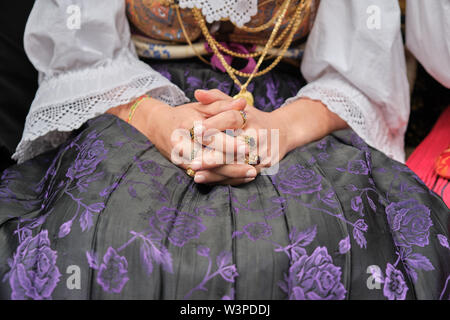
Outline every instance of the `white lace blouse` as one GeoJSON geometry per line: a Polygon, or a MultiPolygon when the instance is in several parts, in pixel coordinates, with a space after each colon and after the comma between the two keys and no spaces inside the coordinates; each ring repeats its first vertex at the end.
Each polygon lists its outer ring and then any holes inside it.
{"type": "MultiPolygon", "coordinates": [[[[79,127],[89,119],[103,113],[111,107],[124,104],[145,93],[172,105],[178,105],[189,101],[181,90],[149,66],[138,59],[130,39],[129,25],[125,16],[125,0],[55,0],[51,1],[37,0],[34,5],[26,26],[24,41],[26,53],[40,74],[39,81],[40,85],[26,120],[24,132],[13,158],[22,162],[58,145],[67,138],[67,133],[79,127]],[[72,5],[77,5],[81,15],[79,28],[68,20],[74,11],[68,8],[72,5]]],[[[367,143],[400,162],[404,160],[403,141],[409,114],[409,95],[404,54],[400,29],[400,10],[396,0],[378,0],[375,9],[371,0],[351,0],[345,1],[321,0],[314,26],[308,39],[302,66],[302,71],[309,84],[299,90],[298,95],[287,102],[303,97],[321,100],[326,106],[346,121],[367,143]],[[379,28],[372,20],[379,10],[379,28]]],[[[211,22],[238,11],[241,16],[230,19],[242,24],[254,15],[257,1],[227,0],[234,9],[218,15],[216,10],[206,18],[211,22]],[[240,10],[243,1],[247,8],[240,10]]],[[[180,1],[204,8],[223,2],[215,0],[180,1]]]]}

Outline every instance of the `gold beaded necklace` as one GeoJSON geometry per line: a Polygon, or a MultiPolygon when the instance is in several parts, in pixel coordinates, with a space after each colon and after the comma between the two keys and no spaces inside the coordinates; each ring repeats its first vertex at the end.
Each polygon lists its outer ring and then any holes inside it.
{"type": "MultiPolygon", "coordinates": [[[[302,21],[301,14],[305,9],[308,10],[310,5],[310,0],[301,0],[289,24],[281,33],[275,41],[275,38],[286,15],[291,0],[286,0],[282,5],[277,14],[269,21],[258,27],[251,28],[246,26],[239,28],[248,32],[261,32],[275,24],[272,32],[262,51],[246,54],[238,53],[224,47],[210,34],[204,18],[200,10],[196,8],[192,9],[195,18],[207,42],[212,50],[224,67],[230,77],[240,89],[240,92],[232,98],[245,98],[248,105],[254,105],[254,99],[252,94],[246,90],[253,78],[270,72],[281,60],[292,42],[292,40],[302,21]],[[237,70],[227,63],[220,51],[233,56],[241,58],[259,57],[258,61],[252,73],[245,73],[237,70]],[[257,71],[266,58],[268,51],[279,44],[287,36],[285,41],[278,50],[277,57],[268,67],[261,71],[257,71]],[[236,75],[248,78],[244,85],[240,82],[236,75]]],[[[190,46],[194,49],[183,24],[178,5],[174,5],[181,28],[186,39],[190,46]]],[[[197,56],[203,61],[208,63],[203,57],[194,50],[197,56]]]]}

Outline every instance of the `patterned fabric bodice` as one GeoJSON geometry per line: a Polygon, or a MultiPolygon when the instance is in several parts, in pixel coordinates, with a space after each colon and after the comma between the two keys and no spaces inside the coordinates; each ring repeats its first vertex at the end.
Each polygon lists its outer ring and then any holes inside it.
{"type": "MultiPolygon", "coordinates": [[[[130,22],[137,31],[154,40],[167,41],[179,43],[186,43],[181,27],[174,9],[169,7],[159,0],[126,0],[127,8],[127,15],[130,22]]],[[[272,31],[272,27],[257,33],[251,33],[241,30],[228,21],[221,21],[209,29],[215,37],[223,41],[246,43],[264,44],[272,31]]],[[[285,0],[259,0],[256,15],[252,16],[250,22],[245,25],[248,27],[257,27],[269,21],[281,6],[285,0]]],[[[311,29],[320,0],[310,0],[312,2],[309,10],[302,13],[303,20],[294,37],[294,42],[306,37],[311,29]]],[[[197,41],[201,36],[201,32],[190,9],[180,9],[182,20],[191,41],[197,41]]],[[[281,30],[287,27],[299,1],[293,1],[289,8],[285,19],[282,25],[281,30]]]]}

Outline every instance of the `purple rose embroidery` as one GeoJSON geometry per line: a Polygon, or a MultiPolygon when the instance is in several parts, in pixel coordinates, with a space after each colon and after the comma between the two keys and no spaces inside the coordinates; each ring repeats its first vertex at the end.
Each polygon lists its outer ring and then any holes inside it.
{"type": "Polygon", "coordinates": [[[76,160],[68,170],[66,176],[71,179],[78,179],[82,177],[90,174],[94,172],[100,162],[105,159],[107,154],[108,150],[104,148],[104,144],[102,140],[97,140],[91,143],[91,139],[87,142],[82,144],[81,149],[78,154],[76,160]]]}
{"type": "Polygon", "coordinates": [[[223,278],[225,280],[229,282],[234,282],[236,277],[238,276],[237,270],[235,266],[236,265],[230,265],[219,269],[218,271],[223,278]]]}
{"type": "Polygon", "coordinates": [[[138,162],[138,166],[139,170],[143,173],[148,174],[152,176],[160,176],[162,173],[162,169],[155,161],[149,160],[148,161],[138,162]]]}
{"type": "Polygon", "coordinates": [[[347,167],[348,172],[357,175],[367,175],[369,171],[369,170],[365,161],[361,160],[353,160],[348,162],[348,169],[347,167]]]}
{"type": "MultiPolygon", "coordinates": [[[[161,229],[169,233],[168,237],[172,244],[176,246],[181,247],[185,245],[189,240],[198,238],[201,232],[205,231],[206,227],[202,223],[201,218],[184,212],[179,212],[175,209],[163,207],[157,213],[158,219],[161,224],[161,229]]],[[[153,227],[158,227],[153,221],[153,227]]]]}
{"type": "Polygon", "coordinates": [[[5,182],[7,181],[0,181],[0,200],[4,199],[13,198],[14,198],[14,196],[12,192],[9,188],[7,183],[5,182]]]}
{"type": "Polygon", "coordinates": [[[223,251],[217,256],[216,261],[217,265],[219,269],[231,263],[232,261],[232,253],[227,251],[223,251]]]}
{"type": "MultiPolygon", "coordinates": [[[[217,272],[211,273],[211,264],[212,262],[209,256],[209,249],[204,246],[198,246],[197,253],[202,256],[208,257],[209,262],[209,266],[203,279],[198,285],[193,288],[185,295],[184,299],[189,299],[195,291],[201,290],[208,291],[208,290],[205,286],[207,282],[219,274],[224,280],[234,283],[236,277],[239,276],[235,264],[230,264],[232,261],[232,253],[227,251],[222,251],[216,258],[216,262],[218,267],[217,272]]],[[[226,296],[222,297],[225,299],[234,297],[234,291],[233,290],[228,297],[226,296]]]]}
{"type": "Polygon", "coordinates": [[[334,265],[331,257],[328,253],[326,247],[317,247],[311,256],[305,255],[300,256],[289,269],[289,286],[291,290],[288,297],[292,300],[341,300],[345,298],[346,290],[341,281],[341,277],[342,273],[340,268],[334,265]]]}
{"type": "Polygon", "coordinates": [[[171,74],[166,70],[168,69],[164,69],[158,68],[158,72],[165,77],[170,81],[171,79],[171,74]]]}
{"type": "Polygon", "coordinates": [[[450,249],[450,247],[447,237],[441,234],[438,234],[437,237],[441,245],[446,248],[450,249]]]}
{"type": "Polygon", "coordinates": [[[357,220],[354,224],[355,228],[356,228],[364,232],[366,232],[368,230],[368,226],[363,219],[361,219],[357,220]]]}
{"type": "Polygon", "coordinates": [[[429,228],[433,225],[430,216],[430,212],[429,208],[421,204],[416,199],[410,199],[401,202],[391,203],[386,209],[387,218],[392,231],[393,231],[393,237],[396,245],[409,247],[412,245],[423,247],[429,244],[429,228]]]}
{"type": "Polygon", "coordinates": [[[339,203],[336,198],[336,194],[334,190],[331,187],[326,193],[325,195],[321,197],[321,201],[323,202],[330,207],[335,208],[339,207],[339,203]]]}
{"type": "Polygon", "coordinates": [[[356,196],[351,199],[351,206],[352,210],[356,212],[360,212],[363,208],[362,198],[360,196],[356,196]]]}
{"type": "Polygon", "coordinates": [[[348,235],[346,238],[342,239],[339,243],[339,250],[340,254],[344,254],[348,252],[351,248],[350,238],[348,235]]]}
{"type": "Polygon", "coordinates": [[[185,245],[189,240],[194,239],[199,237],[200,233],[206,230],[206,228],[201,222],[201,218],[197,217],[185,213],[178,216],[175,221],[173,228],[169,235],[169,240],[175,245],[180,247],[185,245]]]}
{"type": "Polygon", "coordinates": [[[236,267],[233,263],[231,266],[232,259],[232,255],[231,252],[223,251],[217,256],[216,261],[218,267],[218,271],[219,273],[224,279],[225,280],[229,282],[234,282],[235,277],[239,276],[238,275],[236,267]]]}
{"type": "Polygon", "coordinates": [[[267,224],[263,222],[257,222],[255,223],[250,223],[244,226],[243,229],[244,233],[247,235],[250,240],[255,241],[259,239],[263,239],[269,237],[272,233],[272,228],[267,224]]]}
{"type": "Polygon", "coordinates": [[[187,76],[187,83],[188,83],[190,87],[195,88],[202,87],[202,80],[199,78],[193,76],[189,76],[188,78],[187,76]]]}
{"type": "Polygon", "coordinates": [[[100,265],[97,277],[97,281],[102,287],[104,291],[112,293],[120,293],[128,280],[128,264],[126,258],[123,256],[118,255],[115,249],[111,247],[109,247],[103,259],[103,263],[100,265]]]}
{"type": "Polygon", "coordinates": [[[4,199],[8,199],[15,198],[15,196],[12,192],[9,187],[10,182],[19,177],[19,173],[16,172],[8,169],[5,169],[2,174],[1,178],[0,179],[0,200],[4,199]]]}
{"type": "Polygon", "coordinates": [[[368,146],[361,137],[360,138],[357,134],[353,133],[350,138],[351,142],[351,144],[359,149],[367,152],[369,150],[368,146]]]}
{"type": "Polygon", "coordinates": [[[204,246],[200,245],[202,246],[198,246],[197,250],[197,254],[201,256],[208,257],[210,253],[210,249],[208,247],[204,246]]]}
{"type": "Polygon", "coordinates": [[[408,288],[406,285],[402,272],[398,270],[388,262],[386,270],[386,276],[384,280],[384,284],[383,293],[389,300],[403,300],[405,299],[408,288]]]}
{"type": "Polygon", "coordinates": [[[284,170],[281,170],[278,174],[273,177],[274,183],[279,189],[283,193],[289,194],[297,196],[303,194],[310,194],[321,190],[322,187],[321,182],[322,177],[313,170],[311,169],[307,169],[301,165],[294,165],[284,170]]]}
{"type": "Polygon", "coordinates": [[[322,150],[326,149],[328,142],[328,140],[327,139],[323,139],[319,141],[316,146],[318,149],[322,150]]]}
{"type": "Polygon", "coordinates": [[[328,153],[322,152],[323,153],[319,153],[317,156],[317,157],[319,160],[320,161],[327,161],[329,158],[330,157],[328,153]]]}
{"type": "Polygon", "coordinates": [[[72,222],[74,221],[70,220],[61,225],[59,231],[58,236],[59,238],[63,238],[69,234],[71,230],[72,224],[72,222]]]}
{"type": "Polygon", "coordinates": [[[60,279],[61,273],[56,265],[57,253],[50,248],[50,243],[47,230],[43,230],[34,237],[29,236],[20,243],[13,258],[9,263],[11,269],[7,276],[12,290],[11,298],[15,300],[22,300],[30,298],[35,300],[50,299],[52,293],[60,279]]]}
{"type": "Polygon", "coordinates": [[[119,183],[115,182],[112,185],[107,187],[98,194],[102,197],[106,197],[109,196],[112,192],[116,190],[119,185],[119,183]]]}

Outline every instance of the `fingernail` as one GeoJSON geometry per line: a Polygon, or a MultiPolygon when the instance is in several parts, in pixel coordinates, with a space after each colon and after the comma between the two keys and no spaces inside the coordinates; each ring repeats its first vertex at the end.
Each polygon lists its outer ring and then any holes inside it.
{"type": "Polygon", "coordinates": [[[257,173],[256,169],[254,168],[250,169],[249,169],[246,174],[246,177],[251,178],[249,177],[253,178],[256,177],[257,173]]]}
{"type": "Polygon", "coordinates": [[[197,183],[201,183],[205,181],[205,176],[201,175],[197,174],[199,175],[195,175],[194,180],[197,183]]]}
{"type": "Polygon", "coordinates": [[[248,178],[244,179],[244,183],[247,183],[252,181],[255,180],[255,177],[251,178],[248,178]]]}
{"type": "Polygon", "coordinates": [[[192,170],[194,170],[195,171],[200,169],[202,165],[202,163],[201,162],[196,160],[197,161],[193,161],[190,166],[192,170]]]}

